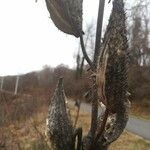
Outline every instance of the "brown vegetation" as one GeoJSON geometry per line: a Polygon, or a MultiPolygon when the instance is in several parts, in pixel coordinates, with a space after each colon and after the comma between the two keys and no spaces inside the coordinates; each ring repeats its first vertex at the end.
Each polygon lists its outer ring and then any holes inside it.
{"type": "MultiPolygon", "coordinates": [[[[24,117],[25,114],[19,113],[18,116],[22,116],[22,120],[17,120],[11,121],[6,125],[5,123],[5,126],[0,126],[0,149],[3,150],[10,150],[8,149],[17,150],[46,150],[51,149],[50,144],[47,139],[45,135],[46,126],[46,122],[48,106],[44,104],[44,105],[38,108],[39,111],[30,113],[30,116],[26,114],[28,116],[24,117]],[[25,117],[26,119],[24,120],[25,117]]],[[[125,131],[121,137],[115,142],[111,145],[110,150],[121,150],[119,149],[126,150],[142,150],[140,149],[148,150],[150,143],[143,140],[137,136],[134,135],[125,131]]],[[[87,113],[80,112],[80,115],[77,126],[78,127],[84,126],[83,131],[84,136],[87,133],[90,126],[90,117],[87,113]]],[[[70,108],[71,115],[73,119],[73,123],[75,121],[76,113],[75,108],[71,107],[70,108]]],[[[33,106],[33,103],[28,103],[32,105],[33,109],[35,105],[35,102],[33,106]]],[[[21,104],[19,104],[18,107],[21,107],[21,104]]],[[[13,100],[15,101],[19,98],[17,98],[13,100]]],[[[15,109],[14,112],[15,114],[15,109]]]]}

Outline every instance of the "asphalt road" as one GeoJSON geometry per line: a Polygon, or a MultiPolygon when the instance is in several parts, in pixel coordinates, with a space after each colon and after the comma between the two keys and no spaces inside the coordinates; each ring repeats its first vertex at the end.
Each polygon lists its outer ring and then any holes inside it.
{"type": "MultiPolygon", "coordinates": [[[[128,124],[127,122],[126,130],[135,134],[145,139],[146,140],[150,140],[150,121],[148,121],[136,118],[134,116],[130,116],[129,119],[128,124]]],[[[89,104],[83,103],[81,105],[81,109],[83,112],[90,113],[91,111],[91,106],[89,104]]],[[[74,104],[74,102],[73,101],[69,101],[69,103],[72,107],[74,104]]],[[[100,114],[100,109],[99,112],[100,114]]]]}

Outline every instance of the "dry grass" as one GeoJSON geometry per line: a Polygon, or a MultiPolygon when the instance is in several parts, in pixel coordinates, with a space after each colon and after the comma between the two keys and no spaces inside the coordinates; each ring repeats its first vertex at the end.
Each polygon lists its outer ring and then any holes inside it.
{"type": "Polygon", "coordinates": [[[137,102],[132,104],[131,111],[131,115],[133,115],[139,118],[146,119],[146,120],[150,120],[150,101],[146,100],[142,102],[143,103],[137,102]]]}
{"type": "Polygon", "coordinates": [[[7,150],[46,150],[47,148],[47,147],[44,140],[45,140],[45,134],[44,134],[46,129],[45,124],[45,122],[47,114],[45,110],[46,110],[44,107],[42,113],[38,113],[34,115],[27,120],[23,122],[16,121],[11,124],[7,126],[3,127],[0,128],[0,150],[2,149],[7,150]],[[42,147],[44,148],[39,148],[42,147]]]}
{"type": "MultiPolygon", "coordinates": [[[[149,150],[150,148],[150,141],[146,141],[139,137],[133,134],[126,131],[124,131],[124,132],[119,139],[112,144],[109,149],[110,150],[149,150]]],[[[90,118],[89,114],[80,112],[80,115],[77,126],[80,127],[84,127],[83,133],[86,134],[89,129],[90,125],[90,118]]],[[[76,112],[75,112],[72,107],[71,111],[71,115],[72,113],[73,119],[76,115],[76,112]]]]}
{"type": "Polygon", "coordinates": [[[148,141],[146,141],[139,137],[133,134],[126,131],[125,131],[118,140],[111,144],[113,145],[110,146],[110,150],[149,150],[150,146],[150,142],[148,141]]]}
{"type": "MultiPolygon", "coordinates": [[[[5,150],[10,150],[8,149],[17,150],[48,150],[50,146],[47,142],[47,140],[44,133],[45,133],[46,126],[45,128],[45,122],[47,115],[47,108],[42,107],[44,108],[42,110],[41,108],[41,113],[38,113],[34,115],[30,118],[24,122],[16,122],[11,124],[11,125],[0,128],[0,149],[5,150]]],[[[138,137],[132,134],[125,131],[119,139],[110,146],[110,150],[148,150],[150,146],[150,143],[145,141],[138,137]]],[[[80,115],[77,126],[80,127],[82,126],[84,130],[84,134],[86,134],[90,126],[90,118],[89,114],[84,113],[80,112],[80,115]]],[[[72,121],[74,122],[76,114],[76,112],[72,107],[71,109],[71,115],[73,119],[72,121]]]]}

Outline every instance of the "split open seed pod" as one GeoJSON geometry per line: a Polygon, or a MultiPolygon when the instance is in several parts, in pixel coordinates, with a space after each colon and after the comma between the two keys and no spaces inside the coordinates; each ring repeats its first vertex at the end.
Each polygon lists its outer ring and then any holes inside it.
{"type": "Polygon", "coordinates": [[[58,29],[59,29],[64,32],[68,34],[75,35],[73,36],[79,37],[82,33],[82,8],[83,0],[46,0],[46,2],[47,8],[50,14],[50,16],[52,20],[58,29]]]}

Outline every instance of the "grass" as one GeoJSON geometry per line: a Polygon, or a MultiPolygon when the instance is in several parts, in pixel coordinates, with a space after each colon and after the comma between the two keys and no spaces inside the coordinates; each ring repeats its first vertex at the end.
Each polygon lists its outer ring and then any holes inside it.
{"type": "MultiPolygon", "coordinates": [[[[42,111],[40,112],[39,112],[31,117],[27,120],[23,122],[16,122],[4,127],[0,127],[0,149],[4,150],[3,149],[3,148],[9,150],[9,149],[16,150],[46,150],[51,149],[48,140],[45,135],[46,125],[45,121],[47,116],[47,108],[42,107],[44,108],[40,110],[42,111]]],[[[149,150],[150,144],[150,142],[144,140],[137,136],[126,131],[125,131],[118,140],[111,145],[109,149],[112,150],[149,150]]],[[[84,136],[88,131],[90,126],[90,118],[89,114],[84,113],[80,111],[80,116],[78,122],[77,127],[83,127],[83,132],[84,136]]],[[[75,120],[76,112],[74,108],[71,108],[70,113],[71,111],[72,121],[73,123],[75,120]]]]}
{"type": "MultiPolygon", "coordinates": [[[[149,150],[150,148],[150,141],[143,140],[143,139],[138,136],[133,134],[126,131],[125,130],[123,134],[122,134],[118,140],[111,144],[111,147],[110,145],[109,150],[149,150]]],[[[85,113],[82,113],[81,111],[77,126],[79,127],[81,126],[85,127],[82,129],[84,129],[83,131],[84,135],[86,134],[90,127],[90,118],[89,114],[85,113]]],[[[72,112],[71,113],[73,117],[73,119],[76,115],[75,111],[72,109],[71,108],[72,112]]]]}
{"type": "Polygon", "coordinates": [[[132,103],[131,110],[131,115],[133,115],[138,118],[148,120],[150,120],[150,101],[146,100],[141,103],[139,102],[134,103],[136,102],[132,103]]]}
{"type": "Polygon", "coordinates": [[[133,134],[126,131],[120,136],[120,138],[118,140],[111,144],[110,149],[111,150],[149,150],[150,146],[150,142],[148,141],[146,141],[139,137],[133,134]]]}

